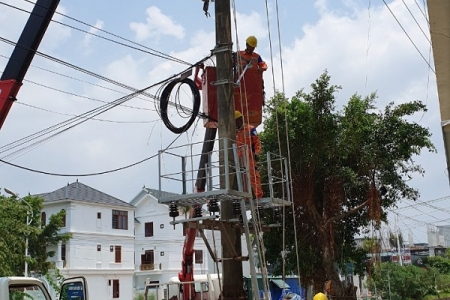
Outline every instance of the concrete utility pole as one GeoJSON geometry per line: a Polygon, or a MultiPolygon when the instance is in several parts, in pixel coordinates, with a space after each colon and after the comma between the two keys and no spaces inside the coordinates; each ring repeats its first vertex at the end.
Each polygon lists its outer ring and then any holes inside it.
{"type": "MultiPolygon", "coordinates": [[[[231,140],[236,140],[236,132],[234,115],[233,80],[231,25],[230,0],[215,0],[215,6],[216,28],[216,47],[214,51],[216,55],[217,71],[217,83],[218,116],[219,146],[220,150],[224,149],[224,139],[231,140]]],[[[231,252],[222,233],[223,263],[223,299],[242,299],[244,295],[243,292],[243,279],[242,262],[231,259],[231,252]]],[[[241,236],[240,229],[230,224],[226,225],[226,230],[234,246],[237,255],[241,257],[241,236]]],[[[232,201],[222,201],[221,206],[221,219],[226,220],[233,218],[232,201]]],[[[225,190],[225,179],[224,168],[221,167],[220,188],[225,190]]],[[[222,150],[219,157],[220,165],[224,167],[224,154],[222,150]]],[[[234,161],[232,151],[229,150],[228,161],[234,161]]],[[[231,143],[226,146],[230,149],[231,143]]]]}

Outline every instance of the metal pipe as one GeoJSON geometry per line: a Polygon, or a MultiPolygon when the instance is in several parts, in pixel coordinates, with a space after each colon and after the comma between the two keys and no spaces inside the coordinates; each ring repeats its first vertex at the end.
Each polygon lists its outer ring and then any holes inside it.
{"type": "Polygon", "coordinates": [[[224,145],[224,163],[225,181],[225,189],[228,190],[230,189],[229,166],[229,159],[228,155],[229,155],[228,143],[228,139],[226,138],[225,137],[223,141],[224,145]]]}
{"type": "Polygon", "coordinates": [[[274,196],[273,185],[272,170],[271,161],[270,152],[267,152],[266,157],[267,160],[268,176],[269,190],[270,196],[273,200],[274,196]]]}
{"type": "Polygon", "coordinates": [[[182,193],[183,195],[187,193],[186,186],[186,157],[182,156],[184,157],[181,157],[182,165],[182,193]]]}

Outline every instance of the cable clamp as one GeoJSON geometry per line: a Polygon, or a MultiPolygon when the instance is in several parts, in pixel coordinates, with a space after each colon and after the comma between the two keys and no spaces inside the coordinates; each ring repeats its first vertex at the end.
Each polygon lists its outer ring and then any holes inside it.
{"type": "Polygon", "coordinates": [[[223,52],[230,51],[232,50],[232,46],[231,44],[227,44],[225,45],[220,47],[216,47],[213,49],[211,51],[212,54],[215,54],[223,52]]]}
{"type": "Polygon", "coordinates": [[[235,83],[227,79],[221,79],[223,80],[219,80],[217,81],[211,82],[211,85],[214,86],[228,84],[233,84],[235,83]]]}

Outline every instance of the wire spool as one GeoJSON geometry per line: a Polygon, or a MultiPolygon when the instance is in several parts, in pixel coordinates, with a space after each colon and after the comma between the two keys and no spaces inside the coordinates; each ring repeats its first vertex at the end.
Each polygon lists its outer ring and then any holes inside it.
{"type": "MultiPolygon", "coordinates": [[[[176,134],[180,134],[188,130],[195,120],[199,113],[200,105],[201,100],[199,91],[194,81],[188,78],[181,79],[180,77],[169,82],[164,88],[161,94],[160,99],[160,105],[159,110],[161,118],[164,123],[169,130],[176,134]],[[193,98],[193,107],[188,122],[184,125],[180,127],[176,127],[169,119],[167,110],[168,108],[170,96],[174,87],[178,84],[187,84],[190,88],[193,98]]],[[[186,110],[187,109],[183,109],[180,104],[174,104],[178,109],[182,109],[185,114],[186,110]]]]}

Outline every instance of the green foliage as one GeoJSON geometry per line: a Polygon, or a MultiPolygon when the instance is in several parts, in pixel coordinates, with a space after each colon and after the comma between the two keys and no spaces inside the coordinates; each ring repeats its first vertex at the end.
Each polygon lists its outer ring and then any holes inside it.
{"type": "Polygon", "coordinates": [[[450,259],[445,257],[437,256],[433,256],[435,257],[429,257],[428,260],[428,265],[434,268],[435,268],[442,274],[450,275],[450,259]]]}
{"type": "MultiPolygon", "coordinates": [[[[288,157],[288,140],[291,162],[292,182],[300,262],[300,270],[297,269],[297,254],[295,250],[292,210],[286,209],[286,246],[283,250],[279,232],[275,231],[265,234],[266,260],[277,267],[275,272],[282,273],[280,252],[286,250],[286,272],[300,274],[304,284],[314,283],[320,288],[326,278],[339,282],[336,271],[336,265],[343,270],[346,263],[351,262],[355,263],[355,272],[362,274],[366,251],[356,248],[354,237],[360,228],[367,226],[373,218],[378,222],[386,219],[385,209],[393,207],[398,200],[404,198],[416,200],[419,192],[407,184],[413,173],[423,174],[423,169],[412,160],[423,149],[436,151],[430,140],[430,130],[408,120],[412,115],[426,110],[425,106],[418,101],[396,105],[390,104],[380,111],[375,107],[376,94],[371,94],[366,97],[354,94],[340,112],[335,107],[335,95],[341,88],[330,83],[330,77],[326,71],[311,85],[312,90],[309,94],[301,90],[289,100],[282,94],[275,95],[268,103],[265,109],[264,131],[260,135],[264,151],[288,157]],[[380,187],[386,190],[381,199],[380,187]]],[[[275,196],[282,197],[285,192],[278,188],[275,196]]],[[[263,179],[267,170],[262,169],[263,179]]]]}
{"type": "Polygon", "coordinates": [[[397,248],[397,245],[403,245],[403,237],[401,233],[399,234],[398,235],[398,244],[397,241],[397,235],[395,233],[391,232],[389,232],[389,243],[392,248],[397,248]]]}
{"type": "Polygon", "coordinates": [[[419,300],[428,295],[437,295],[437,291],[435,288],[435,273],[426,269],[417,267],[412,265],[402,266],[396,263],[382,263],[379,267],[375,269],[373,275],[369,280],[369,287],[373,294],[376,286],[376,293],[383,296],[383,298],[394,300],[419,300]]]}
{"type": "Polygon", "coordinates": [[[45,274],[45,278],[58,294],[62,293],[61,292],[61,287],[65,278],[61,273],[59,269],[57,268],[53,268],[53,270],[51,273],[47,273],[45,274]]]}
{"type": "MultiPolygon", "coordinates": [[[[133,300],[144,300],[144,295],[145,297],[144,293],[139,293],[134,296],[133,300]]],[[[155,294],[149,294],[148,296],[148,300],[154,300],[156,299],[155,294]]]]}
{"type": "Polygon", "coordinates": [[[28,237],[29,241],[29,257],[27,258],[29,270],[42,274],[47,274],[50,268],[54,265],[46,260],[55,254],[47,251],[47,246],[57,245],[59,241],[67,241],[72,236],[69,234],[60,234],[59,229],[63,223],[64,211],[51,216],[46,226],[41,227],[41,214],[43,199],[38,197],[30,196],[24,197],[23,201],[14,197],[8,197],[0,196],[0,205],[2,208],[0,211],[0,235],[2,238],[0,241],[0,276],[15,276],[24,274],[25,252],[25,238],[28,237]],[[26,225],[27,215],[31,208],[24,201],[26,201],[32,207],[33,215],[29,214],[30,222],[29,226],[26,225]]]}

